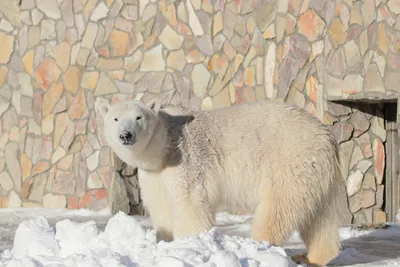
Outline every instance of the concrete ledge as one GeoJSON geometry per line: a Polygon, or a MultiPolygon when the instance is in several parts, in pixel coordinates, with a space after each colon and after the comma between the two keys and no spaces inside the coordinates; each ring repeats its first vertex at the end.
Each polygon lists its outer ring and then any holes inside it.
{"type": "Polygon", "coordinates": [[[349,102],[357,102],[370,103],[391,102],[397,102],[400,97],[400,93],[394,92],[381,93],[377,92],[361,92],[359,93],[350,95],[336,96],[327,96],[327,101],[336,102],[342,101],[349,102]]]}

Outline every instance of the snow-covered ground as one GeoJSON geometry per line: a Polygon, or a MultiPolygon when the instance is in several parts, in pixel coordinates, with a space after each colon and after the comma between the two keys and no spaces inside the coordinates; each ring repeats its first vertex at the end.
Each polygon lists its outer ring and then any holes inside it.
{"type": "MultiPolygon", "coordinates": [[[[151,227],[149,218],[136,216],[132,217],[119,213],[111,218],[108,209],[97,212],[85,210],[75,210],[17,209],[18,210],[0,209],[0,266],[22,266],[26,267],[43,266],[86,266],[91,267],[98,266],[117,267],[156,266],[187,267],[198,266],[208,267],[263,266],[298,266],[291,261],[289,256],[304,252],[304,247],[297,233],[294,233],[282,248],[270,246],[267,242],[259,243],[248,238],[250,226],[245,222],[249,217],[219,213],[217,217],[218,226],[209,232],[201,235],[168,243],[164,242],[156,243],[155,234],[151,227]]],[[[400,225],[393,225],[389,228],[371,231],[360,231],[345,227],[341,229],[341,233],[344,250],[330,265],[335,266],[400,266],[400,225]]]]}

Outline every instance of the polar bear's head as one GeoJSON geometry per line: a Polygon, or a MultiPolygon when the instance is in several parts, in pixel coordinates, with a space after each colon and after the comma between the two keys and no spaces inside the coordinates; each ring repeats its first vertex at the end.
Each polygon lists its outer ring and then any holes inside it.
{"type": "Polygon", "coordinates": [[[129,150],[132,151],[139,152],[146,147],[154,133],[158,122],[157,114],[160,108],[160,102],[153,100],[146,104],[140,101],[134,100],[121,101],[111,106],[106,99],[97,98],[95,105],[96,112],[100,114],[104,121],[104,136],[110,147],[118,154],[119,151],[129,150]]]}

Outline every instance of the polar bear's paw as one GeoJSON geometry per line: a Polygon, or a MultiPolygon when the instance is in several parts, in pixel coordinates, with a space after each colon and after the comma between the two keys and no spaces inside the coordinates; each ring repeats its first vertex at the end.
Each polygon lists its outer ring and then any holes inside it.
{"type": "Polygon", "coordinates": [[[308,267],[323,267],[320,265],[314,264],[309,262],[307,256],[307,254],[299,254],[291,257],[292,260],[297,264],[304,264],[308,267]]]}

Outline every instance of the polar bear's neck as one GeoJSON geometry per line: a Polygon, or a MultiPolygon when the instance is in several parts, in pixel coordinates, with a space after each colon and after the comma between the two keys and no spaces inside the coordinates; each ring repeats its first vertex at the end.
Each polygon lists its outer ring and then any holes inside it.
{"type": "Polygon", "coordinates": [[[167,151],[168,136],[166,126],[162,120],[158,120],[152,135],[145,147],[141,149],[140,153],[136,153],[136,157],[137,167],[145,171],[149,171],[156,172],[160,171],[164,168],[167,151]]]}
{"type": "Polygon", "coordinates": [[[147,172],[161,172],[166,168],[178,165],[184,156],[182,153],[182,145],[186,139],[185,130],[186,126],[195,118],[192,114],[187,114],[180,112],[176,112],[171,114],[168,112],[160,111],[157,117],[157,121],[154,128],[153,133],[148,142],[141,147],[131,155],[127,157],[137,168],[147,172]]]}

